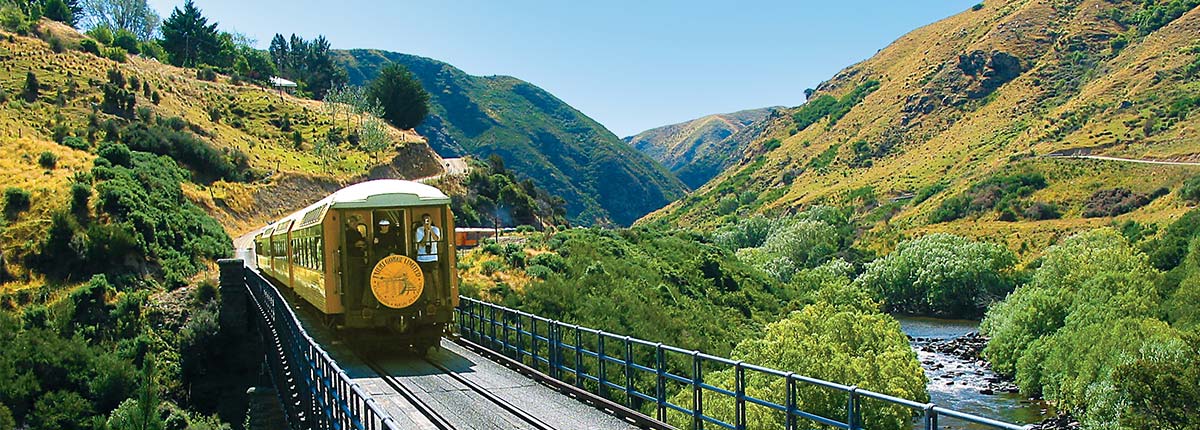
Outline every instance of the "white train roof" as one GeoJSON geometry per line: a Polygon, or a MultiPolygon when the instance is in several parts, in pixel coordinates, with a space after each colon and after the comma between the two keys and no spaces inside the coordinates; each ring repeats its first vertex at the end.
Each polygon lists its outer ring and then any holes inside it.
{"type": "Polygon", "coordinates": [[[382,179],[363,182],[346,187],[333,193],[327,198],[334,208],[358,208],[384,206],[405,206],[443,204],[450,204],[450,198],[441,191],[431,186],[416,182],[390,179],[382,179]]]}
{"type": "Polygon", "coordinates": [[[326,211],[331,208],[338,209],[433,205],[450,204],[450,198],[437,188],[417,182],[391,179],[381,179],[362,182],[345,187],[316,202],[269,225],[267,229],[273,229],[293,219],[298,225],[293,225],[289,230],[307,226],[320,221],[326,211]],[[304,216],[315,209],[321,209],[320,215],[308,220],[303,220],[304,216]]]}

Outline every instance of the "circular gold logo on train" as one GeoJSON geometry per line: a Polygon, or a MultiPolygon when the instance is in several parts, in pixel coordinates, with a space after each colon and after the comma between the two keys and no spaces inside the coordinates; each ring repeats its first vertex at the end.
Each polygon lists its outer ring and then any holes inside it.
{"type": "Polygon", "coordinates": [[[388,307],[398,309],[410,306],[420,297],[424,286],[424,277],[419,265],[413,260],[403,255],[391,255],[379,261],[371,272],[370,281],[370,287],[376,299],[382,304],[388,307]]]}

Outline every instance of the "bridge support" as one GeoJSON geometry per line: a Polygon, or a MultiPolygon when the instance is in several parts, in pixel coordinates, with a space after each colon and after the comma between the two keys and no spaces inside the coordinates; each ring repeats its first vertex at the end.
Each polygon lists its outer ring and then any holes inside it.
{"type": "Polygon", "coordinates": [[[244,336],[248,328],[247,303],[247,294],[244,263],[242,259],[220,259],[218,263],[220,271],[219,283],[220,305],[219,323],[222,330],[229,335],[244,336]]]}

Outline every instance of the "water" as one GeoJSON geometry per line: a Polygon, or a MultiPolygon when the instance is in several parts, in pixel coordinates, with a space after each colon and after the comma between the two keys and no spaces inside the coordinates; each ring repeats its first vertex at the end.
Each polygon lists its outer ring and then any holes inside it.
{"type": "MultiPolygon", "coordinates": [[[[980,362],[964,360],[950,354],[922,351],[917,345],[923,343],[915,339],[938,341],[953,339],[978,330],[978,321],[941,319],[922,317],[896,316],[906,334],[913,338],[912,343],[929,381],[928,389],[932,402],[943,407],[1012,423],[1023,424],[1037,423],[1050,415],[1044,402],[1028,400],[1019,394],[999,392],[992,394],[982,394],[981,390],[989,388],[989,379],[996,378],[995,374],[980,362]]],[[[966,424],[942,419],[941,426],[951,425],[956,428],[984,429],[989,427],[966,424]]]]}

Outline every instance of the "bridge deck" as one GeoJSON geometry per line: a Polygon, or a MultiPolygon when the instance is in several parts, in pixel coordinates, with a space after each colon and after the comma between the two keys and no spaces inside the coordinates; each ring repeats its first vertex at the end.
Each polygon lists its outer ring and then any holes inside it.
{"type": "MultiPolygon", "coordinates": [[[[419,357],[393,354],[367,358],[385,371],[455,428],[468,429],[534,429],[539,428],[469,389],[465,383],[457,380],[438,367],[448,369],[461,378],[483,389],[549,428],[564,429],[634,429],[634,425],[574,399],[480,355],[447,339],[443,339],[439,349],[430,353],[428,361],[419,357]]],[[[284,294],[309,335],[321,344],[353,380],[394,416],[399,428],[434,429],[439,428],[395,389],[362,356],[340,340],[335,332],[320,323],[321,319],[311,306],[297,306],[291,294],[284,294]]],[[[253,254],[243,248],[236,253],[253,268],[253,254]]]]}

